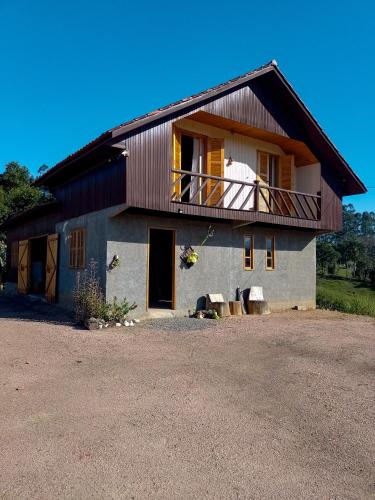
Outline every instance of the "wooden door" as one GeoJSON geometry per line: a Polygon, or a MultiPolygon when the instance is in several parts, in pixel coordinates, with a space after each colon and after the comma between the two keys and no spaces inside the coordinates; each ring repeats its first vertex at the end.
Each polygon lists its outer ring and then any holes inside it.
{"type": "Polygon", "coordinates": [[[19,242],[18,265],[18,280],[17,287],[19,293],[28,293],[30,284],[30,255],[29,240],[23,240],[19,242]]]}
{"type": "Polygon", "coordinates": [[[46,268],[46,284],[45,291],[46,298],[49,303],[55,302],[56,298],[57,271],[58,244],[58,234],[51,234],[53,235],[48,235],[47,240],[46,268]]]}
{"type": "MultiPolygon", "coordinates": [[[[207,144],[208,148],[207,153],[207,174],[219,177],[224,177],[224,139],[220,138],[208,138],[207,144]]],[[[209,180],[207,184],[206,194],[207,198],[213,192],[207,204],[209,206],[215,206],[218,202],[223,194],[224,190],[224,181],[209,180]]]]}

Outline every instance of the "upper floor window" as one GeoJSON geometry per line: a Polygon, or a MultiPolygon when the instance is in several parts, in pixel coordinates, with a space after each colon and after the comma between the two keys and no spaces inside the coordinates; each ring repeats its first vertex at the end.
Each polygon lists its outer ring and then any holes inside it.
{"type": "Polygon", "coordinates": [[[224,177],[224,139],[205,136],[197,133],[175,128],[173,139],[174,161],[174,169],[186,172],[181,175],[175,173],[173,177],[175,181],[175,195],[179,201],[200,204],[206,200],[209,206],[216,205],[221,198],[224,192],[224,181],[218,181],[214,179],[206,179],[198,174],[206,174],[218,177],[224,177]]]}
{"type": "Polygon", "coordinates": [[[266,269],[269,270],[274,270],[275,268],[275,237],[266,237],[266,269]]]}
{"type": "Polygon", "coordinates": [[[81,228],[71,231],[69,238],[69,266],[72,268],[81,269],[85,267],[85,229],[81,228]]]}
{"type": "Polygon", "coordinates": [[[258,154],[258,165],[257,167],[258,179],[263,183],[273,187],[279,187],[279,156],[265,152],[259,151],[258,154]]]}
{"type": "Polygon", "coordinates": [[[253,270],[254,268],[254,237],[251,235],[245,235],[244,238],[244,251],[243,255],[244,263],[244,269],[247,270],[253,270]]]}
{"type": "Polygon", "coordinates": [[[18,267],[19,249],[19,245],[18,241],[13,241],[11,244],[11,268],[13,269],[17,269],[18,267]]]}

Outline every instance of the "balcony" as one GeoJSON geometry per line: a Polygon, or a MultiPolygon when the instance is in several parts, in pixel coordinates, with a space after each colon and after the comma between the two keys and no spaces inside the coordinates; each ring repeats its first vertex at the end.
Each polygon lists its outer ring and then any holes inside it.
{"type": "MultiPolygon", "coordinates": [[[[171,202],[191,206],[202,207],[202,209],[210,208],[234,211],[246,212],[254,214],[265,214],[292,219],[298,219],[302,221],[321,221],[321,196],[273,187],[258,181],[251,183],[233,179],[176,169],[171,169],[173,177],[171,198],[171,202]]],[[[261,221],[267,221],[266,215],[261,221]]]]}

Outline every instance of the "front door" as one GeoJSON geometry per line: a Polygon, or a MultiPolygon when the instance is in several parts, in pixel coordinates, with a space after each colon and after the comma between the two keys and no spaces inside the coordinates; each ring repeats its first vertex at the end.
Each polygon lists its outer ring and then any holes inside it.
{"type": "Polygon", "coordinates": [[[175,255],[175,234],[174,230],[159,229],[155,228],[149,228],[149,251],[148,274],[148,308],[159,308],[174,309],[174,277],[175,255]]]}

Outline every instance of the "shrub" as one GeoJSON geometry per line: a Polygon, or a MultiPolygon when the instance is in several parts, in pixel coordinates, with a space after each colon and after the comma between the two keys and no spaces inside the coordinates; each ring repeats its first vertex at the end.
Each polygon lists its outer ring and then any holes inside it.
{"type": "Polygon", "coordinates": [[[126,318],[129,312],[137,307],[136,303],[130,304],[125,297],[122,301],[118,301],[117,297],[115,295],[111,303],[104,303],[102,306],[101,314],[100,318],[108,321],[123,322],[126,318]]]}
{"type": "Polygon", "coordinates": [[[75,315],[75,318],[78,323],[83,323],[88,319],[92,317],[96,318],[100,318],[103,310],[104,299],[97,274],[97,264],[92,258],[88,269],[86,269],[82,272],[78,272],[76,278],[76,284],[73,293],[73,299],[75,315]]]}

